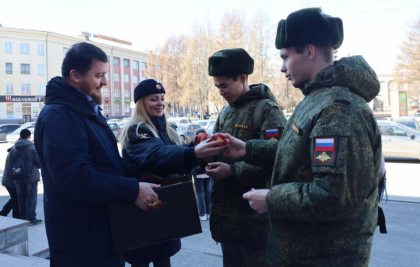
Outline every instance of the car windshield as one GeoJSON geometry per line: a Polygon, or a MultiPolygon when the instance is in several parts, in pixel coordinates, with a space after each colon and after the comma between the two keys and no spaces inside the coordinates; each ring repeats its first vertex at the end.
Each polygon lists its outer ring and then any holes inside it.
{"type": "Polygon", "coordinates": [[[198,122],[198,125],[203,126],[205,126],[209,123],[205,121],[201,121],[203,122],[198,122]]]}
{"type": "Polygon", "coordinates": [[[416,130],[420,130],[418,127],[418,124],[414,121],[410,122],[397,122],[411,128],[412,128],[416,130]]]}
{"type": "Polygon", "coordinates": [[[183,133],[187,131],[188,126],[183,126],[179,125],[177,129],[178,134],[179,133],[183,133]]]}
{"type": "Polygon", "coordinates": [[[28,128],[28,126],[34,124],[32,123],[28,122],[30,123],[26,123],[21,126],[14,131],[12,132],[15,133],[20,133],[21,130],[28,128]]]}

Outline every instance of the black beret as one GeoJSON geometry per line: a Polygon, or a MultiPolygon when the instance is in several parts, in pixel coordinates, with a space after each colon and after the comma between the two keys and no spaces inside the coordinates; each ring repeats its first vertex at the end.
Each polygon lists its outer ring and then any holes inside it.
{"type": "Polygon", "coordinates": [[[165,95],[165,90],[162,84],[153,79],[146,79],[138,84],[135,89],[134,92],[134,99],[135,103],[141,98],[148,95],[153,94],[164,93],[165,95]]]}
{"type": "Polygon", "coordinates": [[[31,134],[31,133],[28,129],[24,129],[20,131],[20,138],[23,139],[27,139],[31,134]]]}
{"type": "Polygon", "coordinates": [[[219,51],[213,54],[209,59],[208,74],[211,76],[228,76],[244,74],[248,75],[253,73],[254,61],[248,53],[244,49],[240,48],[236,48],[234,49],[227,49],[219,51]]]}
{"type": "Polygon", "coordinates": [[[288,47],[311,44],[321,47],[332,47],[337,50],[341,45],[344,39],[343,30],[343,25],[342,20],[322,13],[321,9],[317,8],[308,8],[299,10],[290,14],[289,15],[286,20],[281,20],[278,25],[275,43],[277,49],[288,48],[288,47]]]}

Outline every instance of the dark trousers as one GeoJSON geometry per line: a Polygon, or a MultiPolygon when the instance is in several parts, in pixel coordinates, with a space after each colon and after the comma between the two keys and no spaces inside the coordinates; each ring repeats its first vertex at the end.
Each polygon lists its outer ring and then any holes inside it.
{"type": "Polygon", "coordinates": [[[223,267],[255,267],[264,266],[264,263],[266,251],[266,243],[246,242],[242,242],[232,243],[226,242],[228,243],[221,243],[222,252],[223,256],[223,267]]]}
{"type": "Polygon", "coordinates": [[[0,211],[0,215],[5,216],[7,216],[12,209],[12,214],[13,218],[21,219],[20,218],[20,212],[18,198],[16,188],[14,188],[6,187],[7,191],[8,191],[11,198],[3,207],[4,208],[0,211]]]}
{"type": "Polygon", "coordinates": [[[20,211],[21,215],[21,219],[31,221],[29,222],[34,222],[36,219],[36,211],[35,213],[37,202],[37,187],[38,183],[36,182],[37,183],[25,184],[16,184],[16,188],[18,197],[20,211]]]}
{"type": "Polygon", "coordinates": [[[52,249],[50,249],[50,266],[53,267],[124,267],[125,264],[124,261],[123,253],[96,253],[93,251],[74,251],[68,250],[64,251],[52,249]]]}
{"type": "Polygon", "coordinates": [[[212,178],[200,178],[194,177],[194,183],[196,191],[198,204],[199,212],[199,216],[203,216],[210,213],[209,207],[211,190],[212,190],[212,178]]]}

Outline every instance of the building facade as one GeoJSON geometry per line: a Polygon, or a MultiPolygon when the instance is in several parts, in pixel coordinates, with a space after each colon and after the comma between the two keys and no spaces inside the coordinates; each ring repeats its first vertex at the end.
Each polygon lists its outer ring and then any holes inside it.
{"type": "Polygon", "coordinates": [[[80,42],[89,42],[99,47],[109,56],[109,71],[107,75],[108,85],[102,89],[103,99],[102,109],[105,116],[111,117],[125,117],[131,115],[133,102],[133,92],[135,87],[140,81],[145,79],[145,71],[147,67],[147,53],[130,49],[131,43],[104,36],[84,33],[79,37],[68,36],[50,32],[0,27],[0,123],[19,123],[29,120],[35,121],[44,105],[46,85],[49,80],[56,76],[61,76],[61,64],[66,53],[73,44],[80,42]]]}

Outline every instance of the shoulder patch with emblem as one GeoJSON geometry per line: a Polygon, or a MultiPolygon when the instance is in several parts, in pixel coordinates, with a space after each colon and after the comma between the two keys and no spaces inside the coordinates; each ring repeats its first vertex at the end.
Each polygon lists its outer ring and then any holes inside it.
{"type": "Polygon", "coordinates": [[[335,166],[336,164],[336,158],[338,157],[337,153],[338,149],[338,145],[337,143],[338,137],[317,137],[313,139],[313,156],[312,158],[313,166],[335,166]]]}
{"type": "Polygon", "coordinates": [[[137,133],[136,136],[140,139],[144,140],[151,139],[151,136],[147,135],[149,134],[143,133],[137,133]]]}
{"type": "Polygon", "coordinates": [[[269,129],[265,130],[265,140],[274,141],[278,141],[280,140],[280,136],[279,129],[277,128],[273,129],[269,129]]]}

